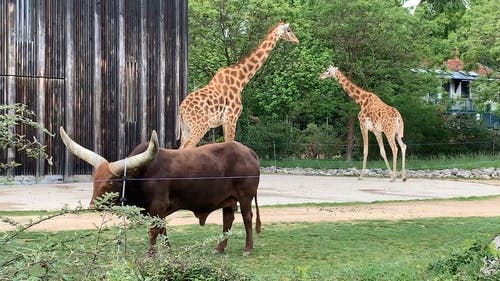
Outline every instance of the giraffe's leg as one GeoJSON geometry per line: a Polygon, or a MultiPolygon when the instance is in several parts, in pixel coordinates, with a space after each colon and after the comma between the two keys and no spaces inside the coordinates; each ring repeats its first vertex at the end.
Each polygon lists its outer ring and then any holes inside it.
{"type": "Polygon", "coordinates": [[[391,181],[394,181],[396,176],[397,168],[397,167],[398,147],[397,147],[395,139],[395,136],[391,136],[393,137],[386,137],[388,138],[388,142],[391,148],[393,157],[393,169],[391,175],[391,181]]]}
{"type": "Polygon", "coordinates": [[[391,181],[394,181],[394,172],[391,168],[387,159],[387,158],[384,146],[382,133],[380,132],[374,132],[377,142],[379,146],[380,153],[385,163],[390,175],[391,181]]]}
{"type": "Polygon", "coordinates": [[[188,125],[190,134],[189,135],[189,139],[185,140],[184,144],[183,145],[182,143],[180,148],[192,148],[197,146],[197,145],[209,129],[208,117],[204,118],[198,122],[190,122],[186,123],[186,127],[188,125]]]}
{"type": "Polygon", "coordinates": [[[180,124],[181,128],[181,138],[180,145],[179,149],[182,149],[186,147],[186,144],[187,142],[190,138],[190,129],[188,124],[183,120],[182,121],[182,116],[181,118],[180,124]]]}
{"type": "Polygon", "coordinates": [[[407,147],[405,143],[403,142],[402,138],[399,134],[395,136],[401,148],[402,158],[402,168],[401,173],[403,182],[404,181],[406,181],[406,174],[405,161],[406,147],[407,147]]]}
{"type": "Polygon", "coordinates": [[[361,173],[359,177],[359,179],[362,179],[364,177],[366,170],[366,166],[368,154],[368,140],[369,142],[368,135],[368,129],[361,125],[361,131],[363,143],[363,164],[361,173]]]}
{"type": "Polygon", "coordinates": [[[225,141],[233,141],[235,138],[236,127],[239,115],[240,114],[236,114],[232,113],[234,114],[228,114],[225,119],[223,124],[224,140],[225,141]]]}

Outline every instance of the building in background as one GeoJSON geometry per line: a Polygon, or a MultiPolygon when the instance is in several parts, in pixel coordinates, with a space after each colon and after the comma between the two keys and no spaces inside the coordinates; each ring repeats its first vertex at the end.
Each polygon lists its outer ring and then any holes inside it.
{"type": "MultiPolygon", "coordinates": [[[[432,70],[433,73],[437,74],[443,82],[442,84],[443,90],[451,101],[448,112],[454,114],[472,114],[478,119],[483,120],[486,126],[495,128],[496,129],[500,128],[500,117],[495,115],[491,112],[478,112],[474,99],[474,93],[472,89],[471,84],[482,76],[485,77],[491,74],[493,71],[487,67],[482,65],[478,66],[477,70],[473,71],[464,71],[462,61],[456,56],[455,58],[446,60],[444,70],[432,70]]],[[[441,93],[436,95],[429,95],[429,100],[434,102],[435,104],[439,104],[443,102],[444,98],[441,93]]],[[[430,70],[421,70],[419,71],[429,72],[430,70]]]]}

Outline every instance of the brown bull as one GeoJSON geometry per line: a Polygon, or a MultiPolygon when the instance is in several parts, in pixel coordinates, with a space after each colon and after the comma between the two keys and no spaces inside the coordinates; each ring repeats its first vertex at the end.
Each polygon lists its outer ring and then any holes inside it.
{"type": "MultiPolygon", "coordinates": [[[[126,182],[125,192],[126,204],[144,208],[146,214],[163,218],[176,211],[183,209],[192,211],[199,220],[200,225],[204,225],[208,215],[215,210],[222,208],[223,212],[223,232],[230,231],[234,218],[234,213],[239,202],[246,233],[246,242],[243,255],[248,255],[253,248],[252,225],[252,201],[255,197],[256,213],[256,232],[260,234],[261,224],[257,200],[257,191],[260,173],[260,166],[257,154],[244,145],[237,142],[229,142],[206,145],[191,149],[175,150],[158,148],[158,139],[154,130],[149,143],[141,144],[134,148],[128,158],[113,162],[109,162],[98,154],[82,147],[68,137],[63,128],[60,128],[61,137],[68,149],[75,155],[95,167],[92,199],[90,205],[93,206],[94,200],[107,192],[116,192],[122,195],[122,178],[125,170],[130,180],[126,182]]],[[[166,229],[162,227],[151,227],[150,232],[150,253],[153,253],[158,234],[166,234],[166,229]]],[[[213,251],[223,253],[227,245],[227,239],[223,239],[213,251]]]]}

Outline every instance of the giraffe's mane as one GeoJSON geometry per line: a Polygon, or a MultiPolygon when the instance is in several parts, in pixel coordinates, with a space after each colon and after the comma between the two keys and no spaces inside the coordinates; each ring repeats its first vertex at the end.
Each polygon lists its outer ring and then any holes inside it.
{"type": "Polygon", "coordinates": [[[250,56],[257,51],[260,45],[269,34],[279,26],[283,24],[286,24],[287,22],[282,20],[270,28],[265,34],[265,35],[252,49],[239,59],[240,60],[231,66],[236,66],[240,64],[244,61],[244,59],[250,56]]]}

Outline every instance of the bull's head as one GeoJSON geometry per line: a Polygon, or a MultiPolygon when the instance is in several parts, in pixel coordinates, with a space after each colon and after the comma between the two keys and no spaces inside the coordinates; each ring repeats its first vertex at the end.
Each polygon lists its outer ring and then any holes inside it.
{"type": "Polygon", "coordinates": [[[95,168],[93,188],[93,193],[90,205],[91,209],[94,205],[94,200],[109,191],[118,191],[122,181],[116,181],[123,176],[125,169],[129,170],[133,170],[146,165],[156,158],[159,147],[156,133],[153,129],[147,150],[139,154],[120,160],[111,163],[98,154],[81,146],[72,140],[61,126],[60,131],[61,137],[67,148],[70,151],[75,155],[91,165],[95,168]]]}

